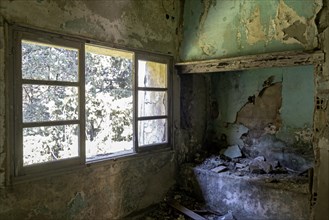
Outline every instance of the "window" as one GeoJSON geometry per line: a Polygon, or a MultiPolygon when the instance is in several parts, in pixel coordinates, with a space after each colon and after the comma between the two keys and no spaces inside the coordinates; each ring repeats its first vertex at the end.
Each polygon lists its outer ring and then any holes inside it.
{"type": "Polygon", "coordinates": [[[15,160],[14,175],[18,176],[35,173],[44,170],[50,171],[112,158],[118,155],[126,155],[170,146],[170,124],[171,117],[170,106],[171,57],[162,55],[115,49],[77,39],[46,33],[19,28],[14,30],[14,61],[13,88],[12,92],[14,111],[12,117],[14,124],[13,139],[15,160]]]}

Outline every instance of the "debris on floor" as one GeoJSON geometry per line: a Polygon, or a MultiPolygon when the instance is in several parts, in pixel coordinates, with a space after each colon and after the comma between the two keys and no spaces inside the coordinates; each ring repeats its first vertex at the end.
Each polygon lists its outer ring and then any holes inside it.
{"type": "Polygon", "coordinates": [[[233,212],[230,210],[229,209],[228,213],[223,216],[218,218],[218,220],[235,220],[237,219],[233,216],[233,212]]]}
{"type": "Polygon", "coordinates": [[[205,219],[206,220],[236,220],[235,218],[229,219],[229,215],[233,216],[233,214],[229,212],[225,214],[225,213],[222,214],[211,210],[207,207],[201,202],[192,197],[186,192],[176,187],[175,189],[169,191],[164,200],[144,216],[137,220],[160,220],[158,219],[165,220],[194,220],[196,219],[201,220],[205,219]]]}

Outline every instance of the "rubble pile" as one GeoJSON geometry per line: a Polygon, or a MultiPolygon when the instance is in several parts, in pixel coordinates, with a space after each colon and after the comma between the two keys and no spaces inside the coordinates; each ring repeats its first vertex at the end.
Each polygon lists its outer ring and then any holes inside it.
{"type": "Polygon", "coordinates": [[[150,211],[140,218],[140,220],[159,220],[157,219],[166,220],[193,220],[193,218],[188,217],[188,216],[176,209],[170,206],[171,201],[178,203],[208,220],[235,220],[234,214],[230,211],[227,213],[222,214],[217,212],[212,211],[206,207],[203,203],[198,201],[194,198],[189,195],[185,191],[176,187],[169,191],[166,196],[164,200],[150,211]]]}
{"type": "Polygon", "coordinates": [[[295,174],[300,175],[305,174],[308,169],[302,170],[295,170],[285,166],[283,161],[278,160],[274,160],[270,157],[267,158],[263,156],[246,157],[240,149],[238,145],[233,145],[221,151],[219,155],[213,155],[209,157],[203,157],[200,153],[196,153],[194,162],[197,164],[197,167],[208,170],[218,173],[223,172],[229,172],[234,173],[241,176],[243,175],[258,174],[295,174]]]}

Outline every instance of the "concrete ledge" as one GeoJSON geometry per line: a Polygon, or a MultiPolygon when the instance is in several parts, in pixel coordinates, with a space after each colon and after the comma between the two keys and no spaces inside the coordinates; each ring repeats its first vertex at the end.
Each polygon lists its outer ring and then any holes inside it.
{"type": "Polygon", "coordinates": [[[273,177],[269,175],[261,175],[239,176],[230,172],[217,173],[190,165],[186,165],[181,168],[180,182],[185,189],[192,191],[198,198],[203,200],[210,209],[220,212],[225,214],[228,210],[232,210],[235,217],[239,220],[289,220],[293,219],[304,220],[308,220],[310,216],[309,185],[308,178],[285,175],[277,175],[273,177]]]}

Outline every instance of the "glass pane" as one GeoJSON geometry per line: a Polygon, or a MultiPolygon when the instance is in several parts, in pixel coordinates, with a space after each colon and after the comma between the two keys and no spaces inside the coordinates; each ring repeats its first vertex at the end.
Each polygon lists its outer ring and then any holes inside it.
{"type": "Polygon", "coordinates": [[[138,94],[138,115],[139,117],[144,116],[157,116],[166,115],[167,113],[167,92],[163,92],[145,91],[139,91],[138,94]]]}
{"type": "Polygon", "coordinates": [[[138,138],[139,146],[146,145],[158,144],[167,142],[167,119],[157,119],[155,120],[148,120],[138,121],[138,138]]]}
{"type": "Polygon", "coordinates": [[[132,152],[133,146],[133,113],[132,72],[133,57],[132,53],[104,48],[100,48],[93,46],[87,46],[86,49],[86,114],[86,132],[87,136],[86,143],[86,156],[88,160],[97,159],[118,152],[132,152]]]}
{"type": "Polygon", "coordinates": [[[36,85],[24,84],[22,87],[23,92],[22,95],[22,100],[23,122],[37,122],[44,121],[67,120],[73,120],[78,119],[78,87],[58,86],[36,85]]]}
{"type": "Polygon", "coordinates": [[[23,166],[31,165],[41,163],[49,162],[68,158],[77,157],[79,151],[78,142],[79,130],[78,125],[65,125],[61,126],[49,126],[29,128],[23,128],[23,166]]]}
{"type": "Polygon", "coordinates": [[[44,80],[67,81],[74,82],[78,82],[78,50],[70,48],[56,46],[52,45],[48,45],[30,41],[22,40],[22,79],[44,80]]]}
{"type": "Polygon", "coordinates": [[[167,65],[165,64],[155,62],[139,60],[138,63],[138,86],[141,87],[149,87],[162,88],[166,88],[167,86],[167,65]]]}

